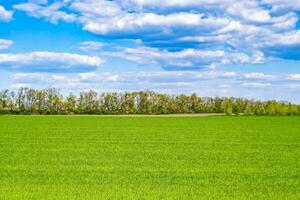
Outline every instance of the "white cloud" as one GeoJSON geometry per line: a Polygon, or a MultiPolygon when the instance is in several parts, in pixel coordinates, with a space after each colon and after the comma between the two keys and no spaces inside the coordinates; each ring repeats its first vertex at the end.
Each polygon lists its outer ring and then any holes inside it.
{"type": "Polygon", "coordinates": [[[184,9],[203,10],[216,11],[222,13],[230,14],[230,15],[251,21],[258,22],[266,22],[271,20],[270,12],[285,11],[291,10],[294,11],[300,10],[300,0],[291,0],[293,1],[285,0],[261,0],[263,1],[255,0],[245,0],[241,1],[231,0],[203,0],[199,1],[191,0],[123,0],[119,0],[118,2],[123,5],[125,4],[127,7],[133,7],[140,10],[148,10],[152,11],[159,10],[168,10],[172,9],[176,11],[184,9]],[[271,6],[271,9],[267,9],[266,6],[271,6]]]}
{"type": "Polygon", "coordinates": [[[93,72],[79,73],[78,75],[70,74],[61,74],[41,73],[18,73],[14,74],[11,78],[14,84],[37,86],[45,88],[51,86],[56,86],[60,88],[69,89],[73,89],[77,87],[77,89],[86,89],[93,88],[102,89],[106,91],[124,90],[141,90],[149,88],[154,88],[157,86],[161,87],[182,86],[192,85],[198,81],[199,81],[217,78],[219,75],[218,73],[204,72],[199,73],[185,72],[162,71],[158,72],[125,72],[121,73],[103,72],[99,73],[93,72]]]}
{"type": "Polygon", "coordinates": [[[78,75],[80,80],[83,81],[87,81],[91,82],[96,81],[118,81],[120,76],[121,75],[110,73],[111,72],[99,73],[92,72],[90,73],[81,73],[78,75]]]}
{"type": "Polygon", "coordinates": [[[228,84],[222,84],[224,85],[219,85],[220,88],[227,89],[232,88],[232,85],[228,84]]]}
{"type": "Polygon", "coordinates": [[[14,83],[16,84],[12,84],[11,87],[13,89],[28,88],[32,87],[32,85],[30,84],[18,83],[14,83]]]}
{"type": "Polygon", "coordinates": [[[121,7],[116,3],[114,1],[92,0],[76,0],[72,2],[70,6],[70,9],[80,13],[85,17],[95,18],[96,17],[107,17],[116,16],[122,13],[121,7]]]}
{"type": "Polygon", "coordinates": [[[237,77],[238,75],[238,73],[234,72],[223,72],[225,73],[221,74],[221,77],[230,78],[237,77]]]}
{"type": "MultiPolygon", "coordinates": [[[[205,7],[203,8],[218,7],[224,7],[229,5],[235,2],[234,0],[203,0],[199,1],[191,0],[125,0],[125,5],[130,6],[135,5],[137,9],[138,8],[143,9],[141,8],[156,9],[177,8],[198,8],[205,7]]],[[[119,0],[120,3],[123,0],[119,0]]]]}
{"type": "Polygon", "coordinates": [[[264,73],[254,72],[250,72],[252,73],[248,73],[244,74],[244,77],[247,79],[261,79],[263,80],[274,79],[277,77],[273,75],[269,75],[264,73]]]}
{"type": "Polygon", "coordinates": [[[300,80],[300,74],[289,74],[287,77],[287,79],[292,80],[300,80]]]}
{"type": "Polygon", "coordinates": [[[72,91],[76,93],[80,91],[88,90],[92,88],[97,91],[101,92],[106,91],[113,92],[111,91],[122,92],[127,91],[152,90],[172,94],[185,93],[187,94],[196,93],[202,96],[219,96],[220,94],[228,96],[243,97],[247,96],[247,98],[261,98],[268,99],[272,98],[281,99],[283,94],[287,94],[289,90],[294,90],[297,86],[291,87],[293,86],[288,87],[289,82],[278,83],[261,81],[248,82],[244,77],[243,73],[220,71],[200,71],[196,73],[191,71],[141,71],[137,72],[134,71],[130,72],[105,72],[69,73],[51,74],[53,73],[18,73],[12,76],[12,84],[28,85],[35,88],[46,88],[50,86],[60,88],[67,94],[72,91]],[[233,77],[226,77],[224,80],[224,74],[231,74],[233,77]],[[273,90],[265,90],[271,88],[273,90]],[[268,92],[268,96],[264,95],[268,92]]]}
{"type": "Polygon", "coordinates": [[[181,38],[179,38],[179,41],[184,41],[191,42],[189,41],[202,42],[220,42],[225,41],[229,39],[230,39],[230,35],[225,35],[219,34],[221,35],[205,36],[189,36],[181,38]]]}
{"type": "Polygon", "coordinates": [[[185,49],[181,51],[172,52],[156,48],[142,47],[137,48],[126,48],[121,52],[108,53],[108,55],[118,57],[143,65],[155,65],[169,67],[196,67],[199,69],[211,66],[215,64],[224,64],[243,63],[247,63],[256,62],[256,60],[249,56],[245,54],[237,52],[228,52],[217,50],[215,51],[205,50],[185,49]]]}
{"type": "Polygon", "coordinates": [[[138,5],[141,6],[150,6],[157,7],[159,5],[163,7],[178,6],[186,6],[199,5],[204,4],[199,1],[187,0],[183,1],[173,0],[125,0],[125,2],[129,3],[133,3],[138,5]]]}
{"type": "Polygon", "coordinates": [[[56,81],[61,81],[65,79],[65,76],[61,75],[52,75],[52,79],[56,81]]]}
{"type": "Polygon", "coordinates": [[[246,82],[248,83],[243,83],[242,86],[250,88],[267,88],[272,86],[272,84],[268,83],[253,82],[246,82]]]}
{"type": "Polygon", "coordinates": [[[52,4],[48,6],[44,6],[34,3],[29,2],[29,3],[18,4],[13,6],[14,9],[19,10],[25,11],[28,15],[38,18],[44,18],[52,23],[56,24],[57,22],[61,20],[67,22],[75,22],[76,20],[76,16],[75,14],[71,14],[58,10],[62,8],[64,4],[59,2],[55,3],[52,4]]]}
{"type": "Polygon", "coordinates": [[[14,42],[10,40],[2,39],[0,39],[0,50],[3,50],[8,49],[12,46],[14,42]]]}
{"type": "Polygon", "coordinates": [[[8,22],[12,19],[13,13],[14,12],[6,10],[3,6],[0,5],[0,23],[1,21],[4,22],[8,22]]]}
{"type": "Polygon", "coordinates": [[[39,4],[44,5],[48,3],[48,0],[29,0],[29,2],[39,4]]]}
{"type": "MultiPolygon", "coordinates": [[[[79,79],[75,78],[72,74],[63,74],[39,73],[16,73],[11,76],[13,83],[11,87],[13,89],[17,89],[21,87],[39,88],[42,89],[50,87],[56,87],[62,89],[75,89],[77,85],[77,89],[82,89],[81,85],[85,85],[82,83],[80,83],[79,79]]],[[[85,84],[86,87],[88,87],[88,84],[85,84]]]]}
{"type": "MultiPolygon", "coordinates": [[[[296,28],[299,18],[299,0],[292,1],[278,0],[245,0],[241,1],[231,0],[120,0],[111,1],[97,0],[63,0],[50,3],[43,0],[35,0],[27,3],[15,5],[14,9],[24,10],[27,14],[38,18],[42,17],[51,22],[56,24],[59,20],[81,24],[83,29],[94,34],[104,36],[109,39],[124,39],[140,41],[136,46],[146,46],[128,49],[114,54],[117,56],[137,63],[151,65],[165,65],[185,66],[197,68],[197,65],[215,66],[219,64],[238,63],[263,63],[274,58],[279,58],[300,60],[299,54],[296,50],[300,45],[300,31],[296,28]],[[147,58],[147,53],[148,49],[151,58],[147,58]],[[216,55],[207,55],[209,51],[216,55]],[[167,61],[164,57],[168,57],[171,61],[167,61]],[[287,56],[292,52],[294,56],[287,56]]],[[[79,49],[83,51],[94,51],[101,48],[101,44],[90,42],[82,43],[79,49]]]]}
{"type": "Polygon", "coordinates": [[[100,49],[105,46],[105,44],[100,42],[91,41],[88,41],[80,43],[78,49],[82,51],[95,51],[100,49]]]}
{"type": "Polygon", "coordinates": [[[202,20],[201,19],[202,15],[189,13],[176,13],[168,15],[160,15],[152,13],[142,13],[138,14],[134,13],[130,14],[131,13],[126,13],[126,14],[113,17],[108,20],[107,18],[97,18],[81,17],[80,21],[84,24],[84,30],[86,30],[96,34],[105,34],[117,32],[135,32],[139,31],[144,32],[151,31],[151,29],[156,28],[160,29],[164,26],[164,29],[175,27],[186,26],[190,26],[192,27],[199,26],[202,20]]]}
{"type": "Polygon", "coordinates": [[[0,54],[0,67],[8,67],[15,70],[23,70],[27,71],[30,70],[32,71],[55,70],[59,71],[60,70],[66,71],[81,70],[85,71],[101,67],[104,61],[100,57],[94,56],[89,56],[76,54],[53,52],[49,52],[45,51],[43,52],[38,52],[15,54],[0,54]]]}
{"type": "Polygon", "coordinates": [[[242,19],[247,20],[251,22],[260,22],[264,23],[265,22],[269,22],[272,18],[270,15],[268,10],[261,9],[257,1],[238,1],[227,7],[226,12],[234,16],[236,16],[242,19]]]}
{"type": "Polygon", "coordinates": [[[79,78],[83,80],[92,80],[97,78],[97,74],[95,72],[91,72],[89,73],[81,73],[79,74],[79,78]]]}
{"type": "Polygon", "coordinates": [[[15,73],[17,74],[13,74],[12,78],[11,76],[12,80],[16,80],[31,79],[39,79],[44,78],[40,75],[42,74],[36,73],[15,73]]]}
{"type": "Polygon", "coordinates": [[[264,4],[271,5],[272,7],[272,11],[275,12],[281,11],[284,10],[300,10],[300,0],[262,0],[263,5],[264,4]]]}
{"type": "MultiPolygon", "coordinates": [[[[203,0],[199,1],[191,0],[186,0],[182,1],[178,0],[125,0],[126,8],[133,7],[141,11],[145,10],[153,12],[157,10],[172,10],[176,12],[184,10],[194,10],[205,11],[207,10],[211,12],[223,13],[232,17],[249,22],[254,22],[263,23],[272,21],[274,18],[270,14],[271,10],[267,9],[263,6],[266,5],[273,6],[273,10],[276,7],[286,7],[291,9],[294,8],[299,7],[299,5],[295,5],[299,0],[295,0],[297,2],[293,2],[284,0],[263,0],[262,2],[254,0],[245,0],[241,1],[231,0],[203,0]]],[[[119,0],[119,3],[123,2],[122,0],[119,0]]]]}
{"type": "Polygon", "coordinates": [[[41,83],[45,83],[51,85],[52,85],[58,82],[70,81],[70,77],[69,79],[67,76],[59,74],[55,74],[53,75],[45,73],[40,73],[34,72],[36,73],[16,73],[11,76],[11,78],[14,82],[18,83],[20,82],[24,84],[34,84],[35,82],[41,84],[41,83]]]}
{"type": "Polygon", "coordinates": [[[296,31],[292,31],[285,33],[278,33],[269,35],[269,37],[265,36],[265,38],[262,38],[261,43],[264,47],[284,46],[287,46],[300,45],[300,31],[298,30],[296,31]]]}

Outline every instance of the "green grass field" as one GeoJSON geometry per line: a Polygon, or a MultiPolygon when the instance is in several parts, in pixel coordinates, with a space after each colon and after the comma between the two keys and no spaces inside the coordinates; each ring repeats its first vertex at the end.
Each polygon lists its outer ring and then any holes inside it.
{"type": "Polygon", "coordinates": [[[71,116],[1,116],[0,124],[0,199],[27,199],[48,200],[99,199],[300,199],[300,117],[228,117],[227,116],[178,118],[71,116]]]}

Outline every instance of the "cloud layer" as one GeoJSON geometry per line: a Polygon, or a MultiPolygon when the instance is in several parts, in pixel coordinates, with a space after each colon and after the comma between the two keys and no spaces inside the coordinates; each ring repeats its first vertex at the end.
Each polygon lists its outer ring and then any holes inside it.
{"type": "Polygon", "coordinates": [[[10,68],[11,70],[24,71],[43,71],[47,72],[51,71],[56,72],[60,72],[89,71],[94,70],[99,67],[101,67],[104,61],[100,57],[94,56],[90,56],[75,54],[68,53],[50,52],[45,51],[43,52],[36,52],[16,54],[0,54],[0,68],[10,68]]]}
{"type": "Polygon", "coordinates": [[[172,94],[185,93],[189,94],[194,92],[203,96],[229,96],[265,99],[272,99],[283,100],[283,98],[288,98],[292,101],[297,101],[297,91],[300,87],[299,80],[299,74],[294,74],[278,76],[271,74],[260,73],[258,72],[246,73],[226,72],[204,71],[196,73],[189,71],[180,72],[172,71],[151,72],[143,71],[138,72],[100,72],[102,73],[91,72],[71,74],[66,74],[32,73],[17,73],[11,76],[13,83],[11,87],[14,89],[21,87],[45,88],[50,86],[59,88],[63,88],[64,91],[73,91],[75,92],[92,89],[99,91],[133,91],[150,89],[151,90],[172,94]]]}
{"type": "Polygon", "coordinates": [[[28,15],[39,18],[55,23],[62,21],[70,23],[75,22],[82,25],[83,30],[106,38],[115,39],[138,40],[142,46],[137,50],[124,49],[115,55],[122,57],[126,57],[133,62],[151,65],[158,63],[164,67],[170,67],[167,65],[174,65],[173,67],[186,66],[196,68],[201,68],[222,63],[238,63],[242,62],[257,63],[266,62],[270,59],[283,59],[300,60],[300,53],[294,49],[300,48],[300,32],[297,27],[299,17],[297,13],[300,9],[299,1],[294,2],[279,0],[246,0],[242,1],[228,0],[206,0],[202,1],[186,0],[182,1],[172,0],[117,0],[113,1],[95,0],[77,0],[71,1],[66,0],[53,3],[37,3],[31,2],[15,5],[14,9],[25,11],[28,15]],[[153,55],[157,52],[168,57],[176,58],[182,54],[193,52],[195,56],[188,56],[179,60],[177,59],[167,62],[153,55]],[[145,50],[149,50],[154,59],[149,59],[143,54],[145,50]],[[204,54],[215,53],[215,59],[210,55],[204,58],[204,54]]]}

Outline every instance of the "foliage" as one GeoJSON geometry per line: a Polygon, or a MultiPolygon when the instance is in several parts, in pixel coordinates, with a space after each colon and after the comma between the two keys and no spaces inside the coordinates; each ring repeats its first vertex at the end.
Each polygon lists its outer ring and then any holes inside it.
{"type": "Polygon", "coordinates": [[[80,93],[78,97],[72,94],[66,97],[62,96],[58,89],[50,88],[42,90],[38,90],[25,88],[21,88],[17,93],[6,90],[0,92],[0,114],[87,114],[171,114],[204,113],[225,113],[229,115],[235,114],[252,115],[300,115],[300,105],[292,104],[288,102],[266,101],[267,102],[237,98],[217,97],[213,98],[205,97],[200,97],[195,94],[189,95],[179,94],[181,95],[173,95],[157,93],[152,91],[129,92],[121,93],[98,93],[92,90],[80,93]]]}

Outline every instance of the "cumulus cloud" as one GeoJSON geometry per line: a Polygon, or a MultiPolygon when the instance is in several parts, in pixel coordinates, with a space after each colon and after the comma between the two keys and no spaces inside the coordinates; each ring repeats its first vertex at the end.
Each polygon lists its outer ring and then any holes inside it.
{"type": "Polygon", "coordinates": [[[70,8],[70,9],[78,12],[82,14],[82,16],[87,17],[93,18],[98,17],[107,17],[116,16],[122,13],[124,13],[123,12],[119,4],[114,1],[92,0],[76,0],[71,3],[70,8]]]}
{"type": "Polygon", "coordinates": [[[98,69],[96,68],[101,67],[104,61],[100,57],[94,56],[89,56],[76,54],[53,52],[49,52],[46,51],[42,52],[38,52],[15,54],[0,54],[0,67],[9,68],[13,70],[26,71],[53,71],[57,72],[62,71],[66,72],[83,71],[88,71],[98,69]]]}
{"type": "MultiPolygon", "coordinates": [[[[173,0],[127,0],[124,2],[129,3],[133,3],[139,6],[143,7],[147,6],[154,7],[187,7],[194,6],[209,5],[213,5],[218,4],[225,3],[228,1],[226,0],[207,0],[201,1],[187,0],[183,1],[173,0]]],[[[231,0],[227,0],[229,1],[231,0]]]]}
{"type": "Polygon", "coordinates": [[[286,10],[293,10],[295,11],[300,10],[300,0],[286,1],[288,0],[262,0],[262,3],[265,4],[272,6],[272,12],[278,12],[286,10]]]}
{"type": "Polygon", "coordinates": [[[117,52],[109,53],[109,55],[122,58],[138,64],[145,65],[149,64],[161,66],[166,67],[180,67],[184,68],[195,67],[199,69],[204,67],[215,66],[212,64],[226,64],[243,63],[247,63],[256,62],[256,58],[254,58],[245,54],[237,52],[227,52],[219,50],[214,51],[206,50],[185,49],[181,51],[177,51],[173,52],[165,50],[161,50],[157,48],[141,47],[137,48],[126,48],[121,52],[117,52]]]}
{"type": "Polygon", "coordinates": [[[13,45],[13,41],[4,39],[0,39],[0,50],[3,50],[8,49],[13,45]]]}
{"type": "Polygon", "coordinates": [[[248,21],[253,22],[263,23],[271,21],[272,17],[270,15],[269,10],[265,10],[261,8],[260,7],[257,1],[239,1],[234,3],[226,9],[227,12],[232,15],[248,21]]]}
{"type": "Polygon", "coordinates": [[[14,12],[6,10],[3,6],[0,5],[0,23],[1,21],[4,22],[8,22],[12,19],[13,13],[14,12]]]}
{"type": "Polygon", "coordinates": [[[71,22],[75,22],[76,20],[76,15],[74,14],[70,14],[64,11],[60,11],[64,4],[59,2],[54,3],[48,6],[43,6],[36,3],[30,2],[27,3],[19,4],[13,6],[14,9],[19,10],[25,11],[28,15],[39,18],[44,18],[52,23],[56,24],[59,21],[71,22]]]}
{"type": "MultiPolygon", "coordinates": [[[[139,63],[152,65],[153,64],[184,66],[210,66],[227,63],[262,63],[274,58],[300,60],[300,54],[298,50],[300,46],[300,35],[298,25],[300,4],[298,0],[293,1],[277,0],[245,0],[241,1],[231,0],[203,0],[199,1],[191,0],[180,1],[176,0],[117,0],[113,1],[85,0],[59,0],[53,3],[42,0],[40,3],[31,1],[32,2],[15,5],[15,9],[22,10],[31,16],[45,19],[53,23],[60,21],[75,22],[82,25],[83,29],[91,33],[112,39],[138,40],[145,48],[138,47],[139,52],[129,48],[114,55],[139,63]],[[165,58],[159,57],[158,52],[172,60],[168,63],[165,58]],[[215,52],[215,55],[202,56],[209,52],[215,52]],[[146,58],[148,49],[151,59],[146,58]]],[[[82,50],[101,48],[95,43],[87,43],[78,48],[82,50]]]]}
{"type": "MultiPolygon", "coordinates": [[[[120,33],[152,32],[155,29],[160,31],[163,26],[166,31],[168,28],[191,27],[199,26],[202,20],[201,19],[202,15],[189,13],[177,13],[166,15],[160,15],[153,13],[138,13],[140,14],[132,13],[126,13],[126,14],[114,17],[112,17],[108,22],[106,18],[100,19],[95,20],[90,18],[82,17],[81,21],[84,25],[84,29],[93,33],[98,34],[120,33]]],[[[165,34],[172,34],[166,32],[165,34]]]]}
{"type": "Polygon", "coordinates": [[[281,0],[264,0],[260,1],[256,0],[245,0],[241,1],[231,0],[203,0],[199,1],[187,0],[182,1],[174,0],[118,0],[119,3],[126,7],[133,7],[140,11],[149,11],[154,12],[158,10],[162,12],[163,9],[166,12],[173,12],[185,10],[189,10],[205,12],[214,12],[218,14],[225,13],[234,17],[237,17],[248,22],[270,22],[273,18],[270,14],[275,11],[282,10],[288,11],[290,10],[295,11],[300,9],[300,1],[298,0],[291,1],[281,0]],[[272,8],[269,9],[265,6],[269,6],[272,8]]]}

